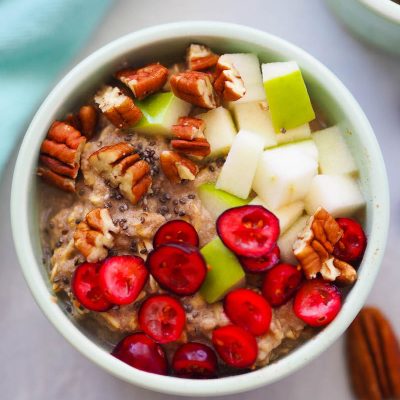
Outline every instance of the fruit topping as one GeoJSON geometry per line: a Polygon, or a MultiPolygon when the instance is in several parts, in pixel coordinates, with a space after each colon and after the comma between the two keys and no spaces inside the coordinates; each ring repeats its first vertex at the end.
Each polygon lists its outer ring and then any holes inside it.
{"type": "Polygon", "coordinates": [[[99,272],[101,264],[97,263],[84,263],[79,265],[78,265],[74,273],[71,284],[71,288],[74,295],[81,305],[89,310],[100,312],[109,310],[112,306],[112,304],[105,296],[99,284],[99,272]]]}
{"type": "Polygon", "coordinates": [[[199,238],[197,233],[194,227],[189,223],[183,220],[171,220],[166,223],[159,228],[154,237],[153,242],[153,246],[155,249],[164,244],[177,243],[188,244],[197,248],[199,244],[199,238]]]}
{"type": "Polygon", "coordinates": [[[245,205],[247,206],[238,207],[227,210],[217,219],[217,232],[224,244],[235,253],[242,256],[260,257],[270,252],[275,245],[279,235],[279,222],[276,216],[263,207],[254,205],[245,205]]]}
{"type": "Polygon", "coordinates": [[[99,283],[107,299],[111,302],[118,305],[123,305],[132,303],[138,296],[140,292],[143,288],[148,278],[148,272],[141,257],[126,255],[121,256],[115,256],[107,258],[103,263],[100,269],[99,276],[99,283]]]}
{"type": "Polygon", "coordinates": [[[117,72],[116,77],[123,83],[129,87],[136,98],[142,99],[159,90],[165,85],[168,77],[168,69],[160,64],[156,63],[137,69],[127,69],[117,72]]]}
{"type": "Polygon", "coordinates": [[[177,340],[182,334],[185,324],[186,316],[183,308],[179,301],[168,295],[156,295],[148,298],[142,305],[138,315],[140,329],[152,338],[159,343],[168,343],[177,340]]]}
{"type": "Polygon", "coordinates": [[[336,220],[340,227],[343,231],[343,235],[340,240],[336,243],[333,251],[333,255],[337,258],[344,261],[349,263],[354,262],[358,262],[362,257],[366,248],[367,240],[363,229],[359,223],[353,219],[345,218],[339,218],[336,220]]]}
{"type": "Polygon", "coordinates": [[[252,290],[248,289],[236,289],[228,294],[225,298],[224,303],[224,310],[230,320],[235,324],[243,328],[253,335],[256,336],[262,335],[268,332],[272,317],[272,309],[264,297],[252,290]]]}
{"type": "Polygon", "coordinates": [[[161,245],[150,253],[147,259],[147,264],[152,275],[161,286],[178,295],[185,296],[194,294],[200,287],[205,279],[207,270],[205,260],[197,248],[189,245],[171,243],[167,244],[161,245]]]}
{"type": "Polygon", "coordinates": [[[108,209],[96,208],[88,213],[83,220],[77,226],[73,237],[75,246],[89,262],[97,262],[107,258],[108,250],[112,248],[114,244],[114,234],[119,232],[119,227],[114,224],[109,213],[108,209]]]}
{"type": "Polygon", "coordinates": [[[290,264],[278,264],[267,272],[265,276],[262,289],[263,295],[273,307],[277,307],[286,303],[294,294],[302,282],[302,274],[299,268],[290,264]]]}
{"type": "Polygon", "coordinates": [[[341,294],[338,288],[332,284],[319,279],[314,279],[309,281],[305,281],[296,294],[293,305],[293,308],[295,315],[309,325],[315,327],[320,327],[329,324],[337,315],[341,308],[341,294]]]}
{"type": "Polygon", "coordinates": [[[258,349],[256,339],[249,333],[241,327],[232,325],[225,326],[215,329],[212,334],[212,342],[217,352],[223,361],[228,365],[237,368],[250,368],[255,362],[257,357],[258,349]]]}
{"type": "Polygon", "coordinates": [[[167,359],[164,351],[160,345],[155,342],[149,337],[142,333],[135,333],[122,339],[114,349],[111,354],[115,357],[129,365],[140,370],[161,375],[166,375],[168,368],[167,359]]]}
{"type": "Polygon", "coordinates": [[[280,262],[280,248],[276,245],[270,252],[265,255],[258,258],[254,258],[250,257],[240,256],[239,259],[240,263],[247,273],[262,273],[270,269],[280,262]]]}
{"type": "Polygon", "coordinates": [[[176,352],[173,358],[172,367],[174,375],[182,378],[197,379],[207,379],[216,377],[218,365],[217,364],[217,358],[213,350],[208,346],[201,343],[193,342],[189,342],[182,345],[176,352]]]}
{"type": "Polygon", "coordinates": [[[217,99],[216,94],[212,85],[212,76],[207,73],[195,71],[185,71],[172,76],[170,80],[170,85],[173,92],[177,97],[189,103],[202,108],[212,109],[217,107],[217,99]]]}
{"type": "Polygon", "coordinates": [[[319,273],[325,281],[336,281],[342,284],[352,284],[357,278],[357,274],[354,268],[349,264],[334,257],[333,253],[334,247],[343,235],[343,230],[335,219],[324,209],[320,207],[316,212],[309,220],[305,228],[299,235],[293,246],[294,254],[302,268],[306,279],[314,279],[319,273]]]}
{"type": "Polygon", "coordinates": [[[208,303],[213,303],[223,298],[227,292],[244,284],[245,278],[245,274],[240,264],[235,256],[222,242],[217,236],[200,250],[205,259],[208,267],[206,278],[201,288],[201,294],[208,303]]]}

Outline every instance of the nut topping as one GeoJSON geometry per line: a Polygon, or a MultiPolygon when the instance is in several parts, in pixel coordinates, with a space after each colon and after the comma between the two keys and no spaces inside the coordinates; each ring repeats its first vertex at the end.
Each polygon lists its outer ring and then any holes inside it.
{"type": "Polygon", "coordinates": [[[166,176],[171,182],[175,183],[179,183],[183,180],[194,180],[199,171],[198,166],[188,159],[182,156],[175,152],[171,151],[163,151],[160,156],[160,164],[163,171],[166,176]]]}
{"type": "Polygon", "coordinates": [[[343,261],[336,259],[333,255],[333,248],[343,235],[343,231],[333,217],[324,209],[320,207],[309,220],[305,228],[296,241],[293,246],[294,254],[302,268],[306,278],[311,279],[316,278],[318,273],[326,280],[331,281],[336,281],[343,284],[352,284],[357,278],[357,274],[354,268],[349,264],[343,261]]]}
{"type": "Polygon", "coordinates": [[[173,149],[177,151],[186,155],[195,157],[200,159],[205,157],[209,155],[211,151],[209,142],[204,138],[197,138],[191,141],[185,140],[179,140],[177,139],[171,140],[171,145],[173,149]]]}
{"type": "Polygon", "coordinates": [[[397,338],[390,324],[381,312],[377,308],[371,307],[365,307],[353,322],[347,332],[347,345],[348,367],[353,388],[357,398],[367,400],[400,399],[400,350],[397,338]]]}
{"type": "Polygon", "coordinates": [[[137,69],[125,69],[117,72],[116,77],[122,82],[130,88],[136,98],[142,99],[150,94],[160,90],[165,84],[168,78],[168,69],[159,64],[150,64],[150,65],[137,69]]]}
{"type": "Polygon", "coordinates": [[[89,156],[89,164],[105,179],[114,187],[119,187],[120,193],[133,204],[138,203],[142,197],[146,194],[150,187],[152,182],[150,174],[150,167],[148,163],[140,158],[139,154],[135,153],[134,148],[129,144],[123,142],[113,145],[103,147],[89,156]]]}
{"type": "Polygon", "coordinates": [[[89,262],[97,262],[106,258],[108,254],[108,249],[112,249],[114,242],[113,233],[118,233],[119,229],[113,222],[109,213],[108,209],[97,208],[89,212],[83,221],[78,224],[74,234],[74,242],[75,246],[89,262]]]}
{"type": "Polygon", "coordinates": [[[172,76],[170,80],[170,85],[173,92],[177,97],[196,106],[209,109],[217,108],[217,99],[212,83],[212,79],[211,75],[203,72],[193,71],[187,71],[172,76]]]}
{"type": "Polygon", "coordinates": [[[209,47],[203,45],[197,44],[191,44],[187,50],[187,54],[186,58],[189,69],[195,71],[204,70],[212,67],[216,65],[218,60],[219,56],[213,53],[209,47]]]}
{"type": "Polygon", "coordinates": [[[78,117],[80,122],[81,131],[84,136],[89,139],[94,135],[97,122],[98,118],[97,113],[95,107],[89,105],[85,105],[80,108],[78,113],[78,117]]]}
{"type": "Polygon", "coordinates": [[[36,173],[49,183],[54,185],[63,190],[73,192],[75,191],[75,180],[79,172],[81,154],[86,141],[79,131],[67,123],[56,121],[51,126],[46,138],[42,143],[39,158],[41,165],[36,173]]]}
{"type": "Polygon", "coordinates": [[[126,128],[135,125],[141,119],[142,115],[140,108],[136,106],[131,98],[126,95],[117,87],[106,86],[96,94],[94,99],[102,112],[112,124],[119,128],[126,128]]]}
{"type": "Polygon", "coordinates": [[[177,124],[173,125],[171,129],[173,135],[178,139],[187,140],[191,141],[197,138],[204,138],[204,133],[205,123],[202,119],[198,118],[190,117],[180,117],[177,124]]]}
{"type": "Polygon", "coordinates": [[[216,78],[214,84],[214,88],[220,97],[225,101],[235,101],[239,99],[245,95],[246,91],[243,81],[239,73],[233,65],[233,64],[225,60],[224,61],[220,58],[217,64],[216,69],[216,78]]]}

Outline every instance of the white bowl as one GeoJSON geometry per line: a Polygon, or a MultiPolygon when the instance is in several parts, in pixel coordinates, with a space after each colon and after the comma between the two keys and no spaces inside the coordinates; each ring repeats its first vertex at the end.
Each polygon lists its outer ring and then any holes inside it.
{"type": "Polygon", "coordinates": [[[95,363],[114,375],[126,381],[151,390],[173,394],[211,396],[241,392],[269,384],[288,375],[303,366],[317,356],[342,335],[363,305],[378,272],[385,246],[388,226],[389,208],[388,186],[384,164],[379,147],[369,122],[353,97],[343,85],[329,70],[308,54],[283,40],[269,34],[243,26],[214,22],[187,22],[158,26],[133,33],[118,39],[94,53],[79,64],[56,86],[44,102],[35,116],[26,134],[20,150],[13,178],[11,206],[13,235],[18,256],[27,282],[36,300],[47,317],[67,340],[77,349],[95,363]],[[313,99],[326,111],[331,123],[337,123],[350,132],[348,140],[361,171],[361,186],[367,202],[365,226],[369,242],[359,273],[359,279],[348,295],[337,318],[317,335],[284,357],[268,366],[246,374],[206,381],[187,380],[151,374],[133,368],[111,356],[93,337],[88,337],[52,298],[52,293],[47,273],[42,265],[42,256],[39,237],[35,170],[37,163],[40,145],[52,121],[59,118],[92,91],[125,59],[138,64],[182,55],[187,45],[193,41],[207,44],[219,52],[256,52],[262,61],[277,60],[296,60],[300,65],[313,99]]]}
{"type": "Polygon", "coordinates": [[[342,22],[355,34],[363,40],[389,52],[400,55],[400,5],[390,0],[326,0],[332,9],[342,22]]]}

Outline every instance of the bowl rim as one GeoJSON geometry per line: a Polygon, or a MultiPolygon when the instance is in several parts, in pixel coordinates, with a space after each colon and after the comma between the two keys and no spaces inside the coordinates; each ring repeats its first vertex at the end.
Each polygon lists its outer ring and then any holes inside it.
{"type": "Polygon", "coordinates": [[[144,388],[175,395],[200,396],[216,396],[244,392],[272,383],[292,373],[319,355],[339,338],[360,310],[375,280],[384,252],[389,222],[389,195],[387,177],[382,155],[371,126],[357,102],[336,76],[318,61],[299,47],[268,33],[241,25],[210,21],[186,21],[155,26],[134,32],[119,38],[106,45],[87,57],[71,70],[56,86],[44,101],[34,117],[26,133],[20,149],[14,171],[11,194],[11,220],[14,244],[24,276],[36,301],[44,313],[60,333],[79,351],[94,363],[123,380],[144,388]],[[373,165],[369,178],[370,184],[379,189],[374,192],[374,204],[380,204],[379,208],[374,209],[374,220],[379,222],[380,230],[375,234],[373,229],[375,247],[368,248],[364,260],[370,260],[369,265],[365,265],[364,279],[360,279],[350,292],[337,318],[321,332],[287,356],[274,363],[250,373],[205,381],[188,380],[151,374],[132,368],[113,357],[106,351],[94,343],[71,322],[54,300],[42,276],[40,262],[35,262],[33,240],[35,233],[29,230],[29,184],[35,177],[37,157],[31,150],[41,139],[37,132],[46,131],[50,121],[47,116],[54,107],[58,107],[77,89],[78,83],[95,72],[104,63],[137,47],[167,38],[187,38],[191,36],[211,36],[223,39],[246,41],[294,58],[321,80],[328,89],[336,98],[340,98],[344,108],[348,110],[348,118],[352,120],[357,132],[363,132],[363,141],[366,148],[370,150],[369,156],[373,165]]]}
{"type": "Polygon", "coordinates": [[[400,4],[396,4],[393,0],[357,0],[362,4],[368,8],[373,12],[392,22],[400,24],[400,4]]]}

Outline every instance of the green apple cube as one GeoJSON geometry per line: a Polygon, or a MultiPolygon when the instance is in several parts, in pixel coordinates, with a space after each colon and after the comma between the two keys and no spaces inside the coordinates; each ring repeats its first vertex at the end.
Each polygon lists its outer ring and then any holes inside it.
{"type": "Polygon", "coordinates": [[[276,132],[276,136],[278,144],[285,144],[302,140],[309,139],[311,138],[311,131],[310,127],[308,123],[304,124],[295,128],[286,130],[286,132],[282,133],[283,132],[277,133],[276,132]]]}
{"type": "Polygon", "coordinates": [[[336,125],[335,126],[312,133],[312,137],[318,149],[319,154],[320,170],[322,174],[342,174],[357,175],[358,170],[353,157],[348,147],[341,131],[336,125]]]}
{"type": "Polygon", "coordinates": [[[319,160],[319,152],[315,142],[311,139],[308,140],[303,140],[282,145],[269,149],[272,152],[276,154],[280,154],[287,157],[292,153],[301,154],[308,156],[318,162],[319,160]]]}
{"type": "Polygon", "coordinates": [[[293,253],[293,245],[297,238],[299,233],[301,233],[305,227],[310,216],[301,216],[284,234],[280,236],[277,243],[279,247],[280,251],[280,256],[281,262],[295,264],[297,264],[297,261],[293,253]]]}
{"type": "Polygon", "coordinates": [[[233,65],[239,73],[246,89],[246,93],[240,100],[228,103],[232,104],[256,101],[265,101],[266,97],[263,85],[263,81],[261,72],[260,63],[257,55],[249,53],[239,53],[237,54],[225,54],[220,57],[220,61],[227,61],[233,64],[233,65]]]}
{"type": "Polygon", "coordinates": [[[216,219],[221,214],[228,209],[245,205],[249,202],[249,201],[241,199],[226,192],[222,190],[217,189],[213,183],[204,183],[197,188],[198,195],[203,205],[208,212],[216,219]]]}
{"type": "Polygon", "coordinates": [[[300,126],[314,119],[315,115],[305,83],[298,65],[293,61],[288,62],[282,62],[263,64],[262,67],[263,81],[267,99],[271,113],[272,121],[275,132],[280,132],[300,126]]]}
{"type": "Polygon", "coordinates": [[[210,242],[201,249],[201,252],[205,259],[208,267],[206,278],[200,290],[201,294],[208,303],[213,303],[221,299],[230,291],[243,285],[245,280],[245,274],[235,255],[223,244],[221,240],[217,237],[210,242]]]}
{"type": "MultiPolygon", "coordinates": [[[[298,220],[303,213],[305,206],[304,202],[300,201],[296,201],[286,206],[280,208],[276,210],[271,210],[279,220],[280,230],[280,235],[284,234],[293,223],[298,220]]],[[[257,196],[248,204],[253,205],[260,205],[266,208],[268,208],[263,200],[257,196]]]]}
{"type": "Polygon", "coordinates": [[[257,167],[259,159],[262,153],[264,146],[264,141],[259,135],[253,132],[241,130],[236,136],[216,183],[216,188],[223,190],[242,199],[247,199],[251,191],[252,184],[257,167]]]}
{"type": "Polygon", "coordinates": [[[240,103],[234,102],[231,109],[238,130],[247,130],[259,134],[264,142],[264,148],[276,146],[278,144],[277,135],[273,130],[272,123],[268,110],[266,108],[266,102],[258,102],[252,102],[240,103]]]}
{"type": "Polygon", "coordinates": [[[351,217],[365,206],[365,201],[356,180],[352,177],[347,175],[317,175],[312,181],[309,191],[305,200],[305,206],[306,212],[312,216],[319,207],[323,207],[334,217],[351,217]]]}
{"type": "Polygon", "coordinates": [[[191,108],[190,104],[174,96],[172,92],[161,92],[149,96],[143,100],[135,100],[135,104],[140,108],[143,114],[141,120],[132,128],[137,132],[142,134],[157,135],[162,135],[171,136],[171,128],[177,121],[179,117],[188,115],[191,108]]]}
{"type": "Polygon", "coordinates": [[[232,144],[237,132],[231,115],[229,111],[221,106],[205,113],[200,114],[195,117],[200,118],[205,122],[204,134],[210,145],[211,152],[209,157],[219,157],[227,154],[232,144]]]}
{"type": "Polygon", "coordinates": [[[276,210],[295,201],[302,200],[307,194],[313,179],[318,174],[318,163],[315,158],[303,151],[299,151],[286,145],[264,151],[259,160],[255,176],[253,182],[253,189],[257,194],[265,203],[269,209],[276,210]]]}

